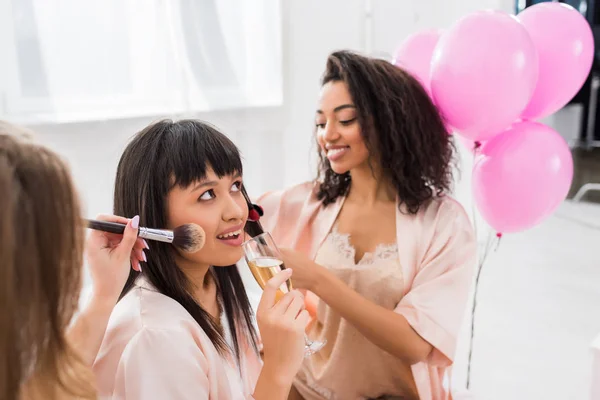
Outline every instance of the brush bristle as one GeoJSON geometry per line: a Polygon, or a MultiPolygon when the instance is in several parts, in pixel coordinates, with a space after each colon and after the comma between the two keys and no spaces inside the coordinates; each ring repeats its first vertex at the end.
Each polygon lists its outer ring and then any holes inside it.
{"type": "Polygon", "coordinates": [[[183,251],[189,253],[194,253],[202,249],[205,243],[205,232],[198,224],[185,224],[174,229],[174,236],[173,245],[174,245],[183,251]]]}

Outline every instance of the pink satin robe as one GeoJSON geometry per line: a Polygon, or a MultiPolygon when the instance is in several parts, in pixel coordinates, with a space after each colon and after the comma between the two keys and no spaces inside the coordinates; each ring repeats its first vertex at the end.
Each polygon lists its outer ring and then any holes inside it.
{"type": "Polygon", "coordinates": [[[105,337],[93,367],[97,380],[99,398],[118,400],[164,400],[242,400],[251,399],[263,363],[247,341],[240,337],[242,356],[241,376],[232,355],[222,356],[196,321],[178,302],[158,292],[144,278],[139,278],[135,286],[116,306],[111,316],[105,337]]]}
{"type": "MultiPolygon", "coordinates": [[[[416,332],[431,344],[434,348],[427,360],[412,366],[412,371],[421,400],[447,400],[451,397],[443,385],[443,379],[454,358],[458,334],[462,323],[473,277],[476,260],[476,242],[471,223],[462,206],[449,196],[431,202],[414,216],[396,210],[396,235],[405,284],[403,298],[394,310],[406,318],[416,332]]],[[[310,182],[282,191],[267,193],[256,201],[264,208],[265,215],[260,219],[265,229],[271,233],[278,245],[302,251],[312,259],[330,231],[343,204],[343,198],[325,208],[316,197],[316,185],[310,182]]],[[[319,300],[308,296],[307,302],[319,300]]]]}

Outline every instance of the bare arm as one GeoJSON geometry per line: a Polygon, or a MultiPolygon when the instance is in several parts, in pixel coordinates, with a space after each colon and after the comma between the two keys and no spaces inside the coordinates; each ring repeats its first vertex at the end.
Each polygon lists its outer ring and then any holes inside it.
{"type": "Polygon", "coordinates": [[[91,366],[93,363],[100,348],[108,323],[110,316],[115,304],[114,301],[107,301],[97,297],[93,297],[84,309],[83,309],[67,332],[67,338],[72,347],[79,353],[86,365],[91,366]]]}
{"type": "Polygon", "coordinates": [[[439,212],[435,220],[435,233],[432,237],[410,288],[394,310],[384,308],[357,293],[323,266],[317,264],[301,253],[288,249],[281,249],[285,264],[294,269],[294,285],[298,288],[305,288],[313,292],[351,324],[375,345],[410,364],[426,361],[445,364],[450,363],[455,349],[456,337],[459,331],[473,276],[473,269],[476,257],[476,243],[468,217],[458,206],[450,205],[439,212]]]}
{"type": "Polygon", "coordinates": [[[432,350],[432,346],[413,329],[404,316],[374,303],[360,295],[327,270],[322,267],[317,284],[314,289],[314,293],[339,313],[343,318],[347,320],[369,340],[380,348],[401,359],[411,364],[417,363],[425,360],[432,350]]]}
{"type": "Polygon", "coordinates": [[[107,328],[110,316],[128,277],[131,267],[137,271],[141,271],[139,263],[145,259],[143,249],[148,247],[146,242],[137,237],[139,217],[135,217],[131,220],[121,217],[109,215],[99,215],[96,219],[127,224],[124,234],[120,235],[96,231],[90,232],[86,242],[86,254],[92,279],[92,297],[73,323],[69,329],[66,336],[71,345],[80,355],[85,363],[91,366],[95,360],[107,328]]]}

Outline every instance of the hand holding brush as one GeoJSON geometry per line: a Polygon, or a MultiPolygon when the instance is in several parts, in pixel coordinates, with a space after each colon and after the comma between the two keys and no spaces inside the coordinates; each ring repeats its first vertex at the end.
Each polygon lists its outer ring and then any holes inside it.
{"type": "MultiPolygon", "coordinates": [[[[178,227],[173,230],[156,229],[144,227],[139,227],[138,237],[145,239],[170,243],[185,252],[194,253],[198,251],[204,246],[205,240],[205,233],[203,229],[196,224],[186,224],[178,227]]],[[[91,229],[117,234],[121,234],[125,231],[126,225],[123,221],[119,222],[92,220],[88,220],[88,227],[91,229]]]]}

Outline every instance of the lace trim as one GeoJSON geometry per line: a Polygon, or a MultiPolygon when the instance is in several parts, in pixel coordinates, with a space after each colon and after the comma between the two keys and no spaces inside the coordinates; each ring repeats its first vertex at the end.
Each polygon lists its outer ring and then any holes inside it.
{"type": "MultiPolygon", "coordinates": [[[[337,230],[337,226],[334,226],[327,239],[337,252],[353,263],[355,263],[356,250],[350,242],[350,234],[341,233],[337,230]]],[[[370,265],[379,260],[389,260],[398,258],[398,247],[397,243],[393,243],[389,244],[378,244],[374,252],[365,252],[363,256],[356,265],[370,265]]]]}

